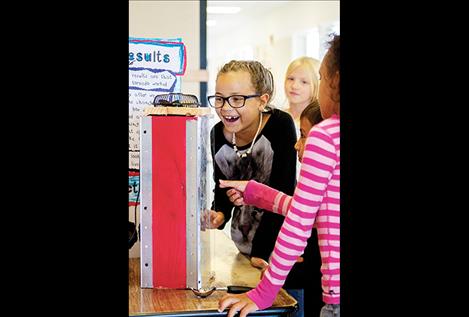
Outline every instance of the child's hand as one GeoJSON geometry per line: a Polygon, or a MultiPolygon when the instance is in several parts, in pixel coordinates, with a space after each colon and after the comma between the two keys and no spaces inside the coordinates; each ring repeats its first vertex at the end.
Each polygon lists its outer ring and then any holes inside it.
{"type": "Polygon", "coordinates": [[[201,231],[205,231],[205,229],[215,229],[219,227],[224,221],[224,215],[222,212],[218,212],[213,210],[205,210],[202,215],[201,220],[201,231]]]}
{"type": "Polygon", "coordinates": [[[229,189],[227,192],[229,199],[235,206],[240,206],[244,205],[244,202],[243,193],[235,189],[229,189]]]}
{"type": "Polygon", "coordinates": [[[232,188],[227,191],[227,194],[230,201],[236,206],[240,206],[244,205],[244,203],[243,194],[247,185],[248,181],[230,181],[220,180],[220,188],[232,188]]]}
{"type": "Polygon", "coordinates": [[[250,261],[252,266],[262,269],[266,269],[264,268],[268,267],[269,263],[261,258],[255,257],[251,257],[250,261]]]}
{"type": "Polygon", "coordinates": [[[245,317],[251,312],[255,311],[259,309],[257,305],[244,293],[242,294],[228,294],[222,297],[219,302],[219,306],[218,311],[221,312],[226,308],[231,306],[228,313],[227,317],[234,317],[239,310],[239,317],[245,317]]]}
{"type": "Polygon", "coordinates": [[[210,223],[212,228],[218,228],[224,221],[224,214],[221,212],[217,212],[213,210],[210,210],[210,223]]]}

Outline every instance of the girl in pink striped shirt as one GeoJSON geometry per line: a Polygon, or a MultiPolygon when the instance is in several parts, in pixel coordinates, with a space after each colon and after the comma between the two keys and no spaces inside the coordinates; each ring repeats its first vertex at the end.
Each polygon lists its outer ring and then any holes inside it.
{"type": "Polygon", "coordinates": [[[232,187],[227,193],[235,205],[252,205],[284,215],[285,219],[277,239],[267,270],[256,288],[244,294],[234,295],[228,294],[219,301],[219,312],[230,306],[228,317],[233,317],[239,310],[242,317],[253,311],[267,308],[271,306],[298,256],[302,254],[313,227],[317,228],[318,238],[322,264],[321,269],[324,306],[321,310],[321,317],[340,317],[340,114],[340,36],[337,35],[329,42],[330,46],[321,64],[320,70],[319,101],[322,116],[324,120],[311,129],[306,140],[299,179],[293,197],[284,194],[265,185],[252,181],[220,181],[220,187],[232,187]]]}

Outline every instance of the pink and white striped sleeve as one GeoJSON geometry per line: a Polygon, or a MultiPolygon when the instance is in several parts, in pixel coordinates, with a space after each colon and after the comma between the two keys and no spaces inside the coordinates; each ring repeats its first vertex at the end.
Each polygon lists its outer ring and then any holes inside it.
{"type": "Polygon", "coordinates": [[[292,201],[292,197],[285,194],[279,191],[261,183],[252,180],[247,183],[243,197],[246,204],[250,205],[254,205],[259,208],[267,210],[286,216],[292,201]]]}

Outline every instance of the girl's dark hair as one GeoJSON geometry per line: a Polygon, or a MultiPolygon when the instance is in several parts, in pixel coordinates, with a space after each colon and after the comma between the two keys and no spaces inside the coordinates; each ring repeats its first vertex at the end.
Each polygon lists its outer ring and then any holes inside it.
{"type": "Polygon", "coordinates": [[[329,74],[333,74],[334,72],[339,71],[340,73],[340,35],[331,34],[332,38],[330,41],[327,42],[327,43],[329,47],[327,53],[328,57],[326,66],[329,74]]]}
{"type": "Polygon", "coordinates": [[[305,108],[302,112],[300,116],[300,120],[304,118],[306,118],[312,125],[313,126],[317,124],[323,120],[322,116],[321,115],[319,103],[317,100],[315,100],[307,106],[305,108]]]}
{"type": "MultiPolygon", "coordinates": [[[[332,38],[328,43],[329,47],[326,56],[327,56],[326,63],[326,67],[328,76],[331,76],[337,72],[340,74],[340,35],[335,34],[331,34],[332,38]]],[[[336,96],[340,102],[340,83],[336,91],[336,96]]]]}

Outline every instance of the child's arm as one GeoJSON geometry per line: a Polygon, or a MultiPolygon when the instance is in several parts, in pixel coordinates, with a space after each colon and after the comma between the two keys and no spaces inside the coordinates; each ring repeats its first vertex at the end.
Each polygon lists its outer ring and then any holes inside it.
{"type": "Polygon", "coordinates": [[[243,198],[245,203],[249,205],[254,205],[259,208],[267,210],[286,216],[291,205],[292,197],[287,195],[268,186],[254,181],[249,181],[246,187],[243,198]]]}
{"type": "Polygon", "coordinates": [[[286,215],[291,204],[292,197],[261,183],[252,180],[250,181],[238,181],[220,180],[220,188],[230,188],[227,192],[228,197],[233,204],[237,206],[246,205],[253,205],[259,208],[277,213],[284,216],[286,215]]]}
{"type": "Polygon", "coordinates": [[[237,206],[248,205],[253,205],[259,208],[277,213],[286,216],[291,204],[292,197],[261,183],[252,180],[250,181],[232,181],[220,179],[220,188],[230,188],[226,193],[233,204],[237,206]]]}

